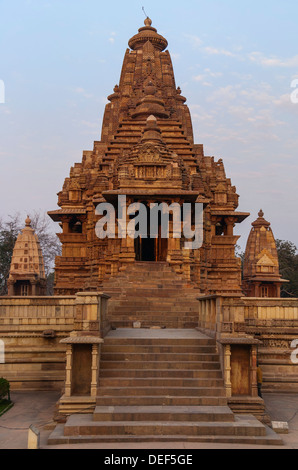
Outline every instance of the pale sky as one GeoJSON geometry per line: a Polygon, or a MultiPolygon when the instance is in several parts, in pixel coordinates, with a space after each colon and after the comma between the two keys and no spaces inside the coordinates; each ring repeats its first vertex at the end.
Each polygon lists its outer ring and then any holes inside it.
{"type": "Polygon", "coordinates": [[[205,154],[223,159],[227,173],[240,196],[239,210],[251,213],[251,217],[236,227],[236,234],[242,235],[240,244],[243,249],[252,223],[261,207],[270,222],[276,238],[293,241],[298,246],[297,178],[298,174],[298,103],[291,102],[291,95],[298,98],[298,61],[297,34],[298,2],[294,0],[273,0],[177,1],[136,0],[105,2],[93,0],[0,0],[0,194],[1,198],[0,217],[19,212],[26,217],[27,212],[53,210],[57,208],[57,194],[74,163],[81,161],[83,150],[93,150],[93,140],[100,140],[102,118],[107,97],[119,81],[122,64],[128,41],[144,23],[143,7],[159,32],[167,38],[173,62],[177,86],[181,88],[192,114],[195,142],[204,144],[205,154]],[[5,86],[5,103],[1,102],[1,84],[5,86]]]}

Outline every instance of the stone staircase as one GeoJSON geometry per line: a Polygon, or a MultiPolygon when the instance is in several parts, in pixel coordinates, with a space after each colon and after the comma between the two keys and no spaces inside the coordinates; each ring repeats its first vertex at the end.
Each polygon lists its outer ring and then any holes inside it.
{"type": "Polygon", "coordinates": [[[200,296],[199,289],[188,283],[172,269],[167,262],[137,262],[115,277],[104,282],[102,291],[111,296],[109,303],[109,320],[112,326],[117,328],[132,327],[134,322],[140,321],[142,328],[156,326],[170,328],[195,328],[198,323],[198,302],[196,298],[200,296]]]}
{"type": "Polygon", "coordinates": [[[214,341],[195,330],[148,330],[121,329],[108,333],[102,349],[98,393],[95,411],[91,414],[74,414],[69,417],[66,423],[57,425],[47,444],[96,443],[125,442],[194,442],[263,445],[281,445],[282,441],[275,433],[251,415],[235,415],[227,405],[219,360],[214,341]]]}

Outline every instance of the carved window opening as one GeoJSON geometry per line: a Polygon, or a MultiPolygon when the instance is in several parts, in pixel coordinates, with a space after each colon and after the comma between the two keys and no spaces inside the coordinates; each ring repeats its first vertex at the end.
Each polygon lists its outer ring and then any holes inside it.
{"type": "Polygon", "coordinates": [[[267,286],[261,286],[261,297],[264,298],[269,297],[269,287],[267,286]]]}
{"type": "Polygon", "coordinates": [[[227,234],[227,227],[226,223],[222,220],[223,221],[217,222],[215,228],[215,232],[216,236],[223,236],[227,234]]]}
{"type": "Polygon", "coordinates": [[[82,233],[82,222],[77,219],[77,217],[73,217],[69,223],[69,233],[82,233]]]}
{"type": "Polygon", "coordinates": [[[14,286],[14,294],[12,295],[23,296],[27,296],[31,295],[31,286],[29,281],[17,281],[14,286]]]}

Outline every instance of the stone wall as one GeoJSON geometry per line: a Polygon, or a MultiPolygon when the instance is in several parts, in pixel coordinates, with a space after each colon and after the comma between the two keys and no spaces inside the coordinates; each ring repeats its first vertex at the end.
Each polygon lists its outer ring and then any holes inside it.
{"type": "Polygon", "coordinates": [[[263,372],[263,391],[270,392],[278,391],[285,393],[298,391],[298,365],[292,362],[291,357],[293,350],[291,346],[292,341],[298,338],[298,299],[265,298],[216,296],[202,297],[199,302],[198,327],[210,335],[216,336],[218,340],[226,337],[232,340],[236,338],[240,339],[246,336],[260,340],[257,350],[257,357],[263,372]]]}
{"type": "Polygon", "coordinates": [[[258,349],[259,362],[263,371],[264,379],[263,390],[269,392],[278,391],[286,393],[298,391],[298,365],[293,363],[291,359],[291,354],[293,351],[291,344],[293,340],[298,339],[298,299],[267,299],[245,298],[244,301],[246,332],[260,339],[262,343],[258,349]]]}
{"type": "MultiPolygon", "coordinates": [[[[78,293],[77,296],[25,297],[0,297],[0,339],[5,346],[4,363],[0,365],[0,376],[10,381],[12,389],[63,390],[65,376],[65,345],[59,341],[68,337],[75,328],[76,323],[85,323],[81,311],[84,305],[91,311],[96,310],[101,293],[78,293]]],[[[198,303],[198,327],[218,339],[243,340],[244,336],[260,340],[257,351],[264,378],[263,391],[298,392],[298,365],[292,362],[291,357],[292,350],[291,345],[292,341],[298,339],[298,299],[258,298],[219,296],[202,297],[198,303]]],[[[94,322],[94,329],[101,331],[107,327],[94,322]]],[[[101,306],[103,319],[106,307],[101,306]]]]}
{"type": "Polygon", "coordinates": [[[65,346],[60,344],[60,340],[68,336],[73,329],[76,305],[76,297],[71,295],[66,297],[0,297],[0,338],[4,343],[4,364],[0,364],[0,375],[10,381],[12,389],[61,390],[65,379],[65,346]]]}

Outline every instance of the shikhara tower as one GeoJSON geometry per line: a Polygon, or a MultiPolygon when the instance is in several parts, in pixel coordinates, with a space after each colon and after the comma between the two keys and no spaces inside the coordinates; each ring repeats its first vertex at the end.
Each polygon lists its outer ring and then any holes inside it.
{"type": "Polygon", "coordinates": [[[74,165],[58,196],[59,210],[48,212],[52,219],[61,223],[62,233],[58,235],[62,244],[62,256],[56,259],[56,295],[72,294],[78,291],[98,290],[106,282],[137,262],[165,262],[190,285],[196,286],[202,294],[241,294],[241,273],[240,260],[235,257],[235,246],[239,237],[234,234],[234,226],[245,219],[249,214],[236,211],[238,204],[236,189],[226,176],[223,163],[205,155],[201,144],[195,144],[190,113],[180,88],[176,86],[167,40],[159,34],[148,17],[144,26],[129,41],[125,55],[119,83],[109,97],[105,110],[100,141],[95,141],[93,151],[84,151],[82,162],[74,165]],[[101,240],[96,237],[95,226],[99,218],[94,211],[99,202],[109,202],[116,205],[118,195],[127,195],[127,205],[137,201],[147,205],[153,202],[178,203],[204,203],[204,243],[200,250],[184,250],[184,240],[173,238],[171,232],[168,240],[160,238],[116,239],[101,240]]]}

